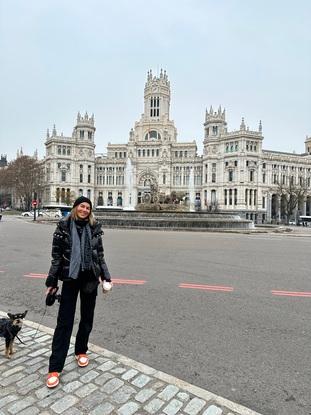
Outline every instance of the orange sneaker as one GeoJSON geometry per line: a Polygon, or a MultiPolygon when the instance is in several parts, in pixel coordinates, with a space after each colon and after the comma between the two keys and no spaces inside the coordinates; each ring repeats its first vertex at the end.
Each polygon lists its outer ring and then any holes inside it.
{"type": "Polygon", "coordinates": [[[48,388],[52,388],[56,387],[59,383],[59,377],[60,373],[56,372],[50,372],[47,377],[46,384],[46,385],[48,388]]]}
{"type": "Polygon", "coordinates": [[[85,354],[78,354],[80,355],[76,355],[76,359],[78,363],[78,366],[81,367],[86,367],[89,363],[89,359],[87,355],[85,354]]]}

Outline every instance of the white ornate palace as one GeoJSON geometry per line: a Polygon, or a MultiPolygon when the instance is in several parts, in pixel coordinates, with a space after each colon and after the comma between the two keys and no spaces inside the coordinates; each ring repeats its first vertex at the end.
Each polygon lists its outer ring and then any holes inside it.
{"type": "MultiPolygon", "coordinates": [[[[134,174],[132,198],[139,204],[145,193],[150,192],[150,184],[156,185],[161,193],[168,195],[173,191],[188,193],[190,172],[193,168],[196,198],[201,200],[202,210],[216,205],[222,211],[238,212],[244,217],[259,222],[269,222],[273,219],[280,220],[282,216],[282,202],[276,191],[279,183],[307,183],[311,193],[310,181],[311,177],[311,136],[305,140],[305,154],[297,154],[264,150],[262,146],[263,140],[261,121],[257,132],[246,127],[243,117],[239,131],[228,131],[225,114],[221,107],[215,112],[212,107],[205,114],[203,155],[198,155],[196,142],[177,142],[177,128],[170,118],[170,84],[166,72],[161,70],[160,77],[153,76],[152,71],[148,72],[144,93],[144,111],[140,119],[130,131],[128,142],[123,144],[107,144],[107,155],[96,155],[94,140],[95,129],[94,116],[79,115],[71,137],[57,135],[55,125],[51,135],[47,131],[45,165],[47,184],[43,198],[45,204],[65,203],[82,194],[90,198],[96,206],[103,205],[122,206],[127,195],[124,175],[127,158],[131,160],[134,174]]],[[[308,196],[301,200],[297,209],[300,214],[311,214],[311,197],[308,196]]]]}

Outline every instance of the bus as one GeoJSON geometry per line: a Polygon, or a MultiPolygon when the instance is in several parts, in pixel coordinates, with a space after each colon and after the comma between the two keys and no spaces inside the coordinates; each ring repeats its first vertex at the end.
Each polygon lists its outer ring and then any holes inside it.
{"type": "Polygon", "coordinates": [[[304,226],[310,226],[309,224],[311,221],[311,216],[310,216],[302,215],[304,216],[299,216],[299,219],[298,224],[304,226]]]}
{"type": "Polygon", "coordinates": [[[62,204],[58,204],[56,203],[54,204],[50,204],[42,206],[42,209],[47,211],[60,211],[62,216],[65,217],[71,212],[72,208],[72,206],[62,204]]]}

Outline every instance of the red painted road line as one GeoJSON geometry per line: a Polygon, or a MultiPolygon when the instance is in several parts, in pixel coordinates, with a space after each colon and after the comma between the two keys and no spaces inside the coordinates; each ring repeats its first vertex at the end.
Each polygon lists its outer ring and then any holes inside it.
{"type": "Polygon", "coordinates": [[[301,297],[306,297],[310,298],[311,296],[311,292],[299,292],[283,291],[273,290],[271,291],[272,295],[281,296],[301,297]]]}
{"type": "Polygon", "coordinates": [[[138,280],[120,279],[112,278],[113,285],[114,284],[123,284],[138,285],[142,285],[146,283],[146,281],[144,280],[138,280]]]}
{"type": "Polygon", "coordinates": [[[181,283],[178,288],[198,289],[199,290],[219,291],[227,292],[231,292],[233,291],[233,287],[221,286],[216,286],[199,284],[181,283]]]}
{"type": "Polygon", "coordinates": [[[30,274],[26,274],[23,276],[30,278],[42,278],[42,279],[47,277],[47,274],[33,273],[28,273],[30,274]]]}
{"type": "Polygon", "coordinates": [[[4,270],[0,270],[0,273],[6,272],[4,270]]]}

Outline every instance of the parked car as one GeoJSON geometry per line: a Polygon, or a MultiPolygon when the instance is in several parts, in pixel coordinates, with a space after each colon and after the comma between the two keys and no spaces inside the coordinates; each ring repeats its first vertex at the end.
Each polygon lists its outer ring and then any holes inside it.
{"type": "Polygon", "coordinates": [[[24,211],[26,212],[22,212],[21,215],[21,216],[26,217],[32,217],[34,216],[34,212],[32,211],[24,211]]]}
{"type": "MultiPolygon", "coordinates": [[[[61,218],[62,216],[62,214],[60,210],[38,210],[36,214],[37,217],[56,218],[61,218]]],[[[34,211],[26,211],[21,214],[24,217],[34,217],[34,211]]]]}

